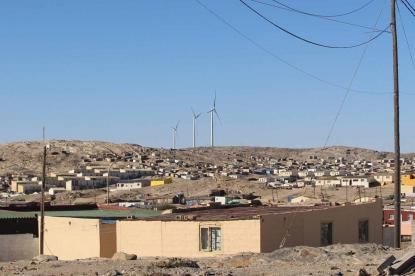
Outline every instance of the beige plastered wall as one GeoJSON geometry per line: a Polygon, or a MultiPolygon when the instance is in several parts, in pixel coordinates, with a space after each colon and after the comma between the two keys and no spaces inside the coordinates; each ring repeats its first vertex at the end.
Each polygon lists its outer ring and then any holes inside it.
{"type": "Polygon", "coordinates": [[[44,233],[45,244],[44,248],[45,254],[55,255],[62,260],[70,260],[97,257],[110,257],[115,253],[116,243],[116,224],[102,224],[99,219],[73,218],[51,217],[45,217],[45,235],[44,233]]]}
{"type": "Polygon", "coordinates": [[[145,257],[152,256],[181,257],[206,257],[244,252],[260,252],[260,219],[253,219],[251,220],[219,221],[210,222],[192,221],[164,221],[117,221],[117,251],[134,254],[145,257]],[[199,237],[199,231],[200,227],[209,227],[221,227],[222,237],[222,250],[214,252],[204,252],[200,250],[199,237]]]}
{"type": "Polygon", "coordinates": [[[289,213],[263,216],[261,222],[261,252],[271,252],[281,247],[285,247],[301,245],[312,246],[320,246],[320,231],[321,223],[333,223],[333,243],[342,243],[347,244],[359,242],[358,229],[359,221],[368,219],[369,223],[369,242],[372,243],[382,244],[383,239],[382,234],[382,219],[383,221],[382,204],[380,200],[376,202],[357,205],[341,206],[320,210],[295,213],[289,213]]]}

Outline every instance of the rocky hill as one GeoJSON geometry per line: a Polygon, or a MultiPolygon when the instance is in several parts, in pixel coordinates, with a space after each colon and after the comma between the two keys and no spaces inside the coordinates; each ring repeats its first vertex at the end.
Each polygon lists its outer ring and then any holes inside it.
{"type": "MultiPolygon", "coordinates": [[[[50,148],[48,151],[48,171],[63,172],[77,167],[89,161],[93,163],[97,163],[94,158],[104,162],[104,157],[121,157],[127,154],[150,154],[151,152],[158,151],[162,158],[177,158],[191,163],[200,161],[218,164],[228,162],[237,159],[247,161],[255,159],[255,157],[282,158],[292,158],[298,160],[308,160],[310,156],[314,156],[319,159],[338,158],[342,157],[348,160],[375,160],[381,158],[394,158],[391,153],[359,148],[344,147],[340,146],[323,148],[298,149],[255,147],[227,147],[207,148],[185,149],[174,151],[170,150],[149,148],[134,144],[116,144],[107,142],[95,141],[71,141],[58,140],[54,141],[49,141],[50,148]]],[[[36,141],[29,141],[27,142],[19,142],[4,144],[0,144],[0,174],[3,175],[7,173],[22,173],[41,174],[43,143],[36,141]]],[[[414,157],[414,154],[407,154],[406,156],[414,157]]]]}
{"type": "MultiPolygon", "coordinates": [[[[127,144],[117,144],[95,141],[49,141],[48,158],[48,170],[51,171],[63,172],[75,168],[84,162],[81,160],[86,160],[94,156],[110,156],[117,155],[121,156],[125,152],[140,152],[143,148],[137,145],[127,144]]],[[[19,142],[4,144],[0,145],[0,174],[13,173],[25,173],[40,174],[42,166],[43,146],[45,145],[41,142],[34,141],[32,142],[19,142]]]]}

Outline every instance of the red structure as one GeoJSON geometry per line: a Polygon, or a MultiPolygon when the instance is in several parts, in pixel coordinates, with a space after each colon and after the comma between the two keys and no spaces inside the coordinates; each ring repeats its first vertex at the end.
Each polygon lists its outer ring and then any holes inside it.
{"type": "MultiPolygon", "coordinates": [[[[385,209],[383,212],[383,216],[384,224],[393,225],[394,225],[394,209],[385,209]]],[[[402,221],[406,221],[413,220],[415,217],[415,210],[402,210],[401,214],[402,218],[402,221]]]]}

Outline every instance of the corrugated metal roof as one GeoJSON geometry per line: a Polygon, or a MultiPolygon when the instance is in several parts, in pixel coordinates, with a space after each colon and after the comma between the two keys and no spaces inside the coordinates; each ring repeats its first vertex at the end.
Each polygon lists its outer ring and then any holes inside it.
{"type": "MultiPolygon", "coordinates": [[[[133,210],[129,211],[99,210],[83,210],[77,211],[46,211],[45,214],[46,216],[65,217],[91,218],[118,218],[135,217],[139,218],[144,217],[157,216],[161,213],[159,212],[148,210],[133,210]]],[[[0,210],[0,218],[16,218],[35,217],[35,214],[39,214],[41,212],[21,212],[0,210]]]]}
{"type": "Polygon", "coordinates": [[[143,218],[138,220],[155,221],[179,221],[183,220],[210,221],[230,220],[253,219],[258,219],[262,216],[276,214],[298,212],[302,212],[332,208],[336,208],[336,206],[319,205],[321,206],[271,206],[249,207],[239,207],[223,209],[210,209],[179,213],[168,214],[155,217],[143,218]]]}

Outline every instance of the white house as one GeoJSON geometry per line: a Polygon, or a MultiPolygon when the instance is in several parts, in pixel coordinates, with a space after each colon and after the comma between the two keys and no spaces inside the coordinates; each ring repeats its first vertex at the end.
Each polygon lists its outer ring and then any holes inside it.
{"type": "Polygon", "coordinates": [[[321,177],[328,176],[331,174],[327,171],[323,170],[318,170],[320,171],[315,171],[314,174],[315,177],[321,177]]]}
{"type": "Polygon", "coordinates": [[[389,184],[393,183],[393,174],[391,173],[376,173],[378,174],[374,174],[374,179],[380,183],[381,183],[381,185],[389,184]]]}
{"type": "Polygon", "coordinates": [[[299,176],[298,175],[298,171],[296,170],[281,170],[278,172],[278,176],[283,177],[299,176]]]}
{"type": "Polygon", "coordinates": [[[341,180],[335,177],[322,177],[317,179],[316,180],[315,185],[318,186],[341,186],[341,180]]]}
{"type": "Polygon", "coordinates": [[[117,190],[128,190],[139,189],[144,187],[149,186],[150,182],[151,181],[137,181],[133,182],[123,182],[117,183],[117,190]]]}
{"type": "Polygon", "coordinates": [[[341,186],[351,186],[368,188],[379,184],[380,183],[373,179],[369,179],[368,177],[364,176],[347,176],[349,177],[345,177],[341,178],[341,186]]]}

